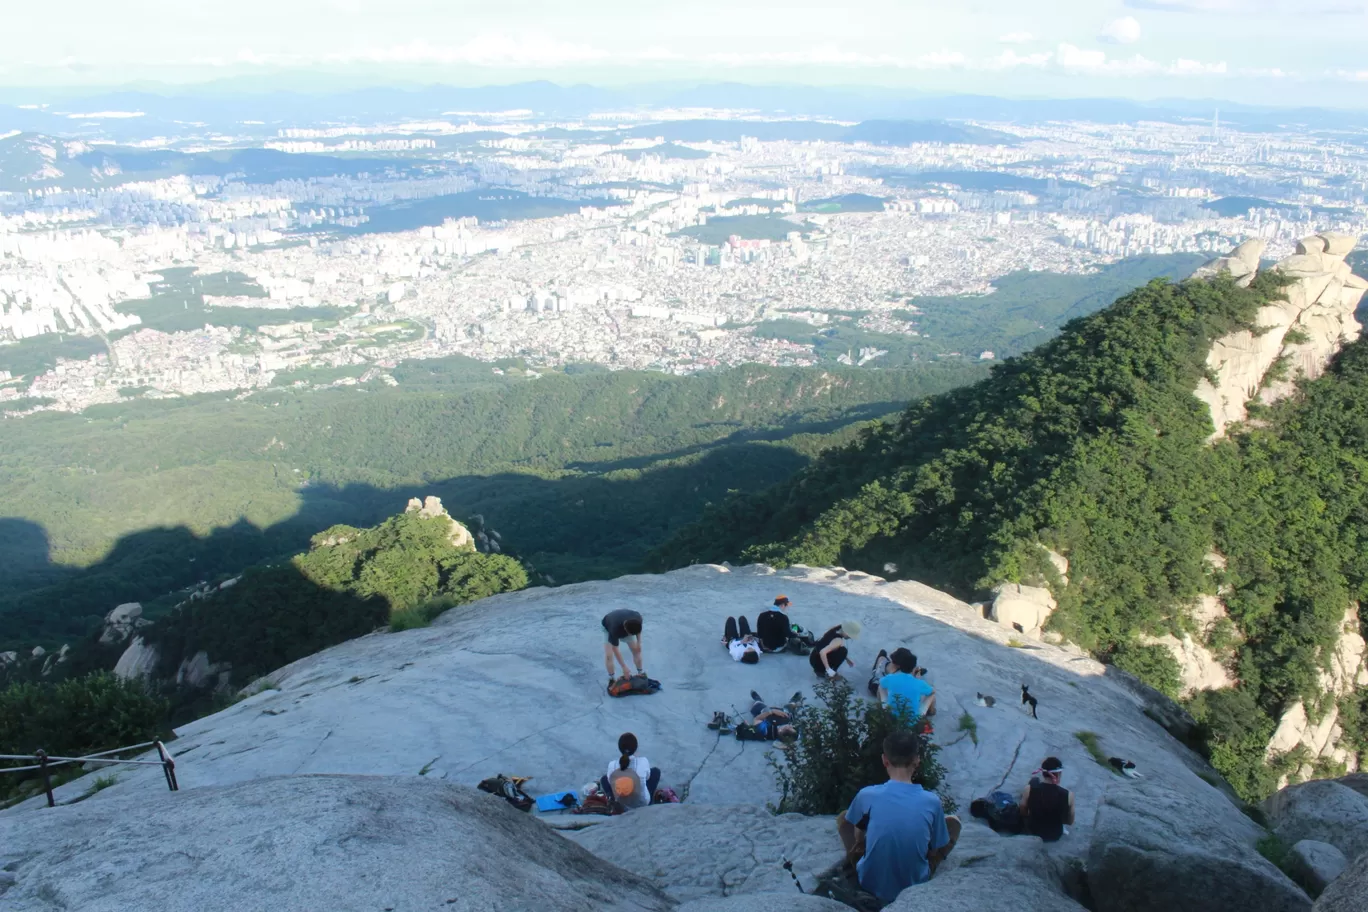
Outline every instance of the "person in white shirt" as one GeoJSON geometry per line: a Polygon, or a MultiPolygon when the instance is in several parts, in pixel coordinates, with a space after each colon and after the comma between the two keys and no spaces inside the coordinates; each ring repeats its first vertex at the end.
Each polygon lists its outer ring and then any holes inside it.
{"type": "Polygon", "coordinates": [[[762,644],[759,638],[752,633],[747,618],[743,616],[738,620],[734,617],[729,617],[726,622],[722,641],[734,661],[750,664],[758,663],[762,649],[762,644]]]}
{"type": "Polygon", "coordinates": [[[636,754],[639,746],[635,734],[628,732],[618,738],[619,759],[609,762],[607,774],[600,779],[600,787],[605,795],[615,798],[617,802],[629,808],[637,808],[649,805],[660,781],[661,773],[659,768],[652,767],[647,759],[636,754]]]}

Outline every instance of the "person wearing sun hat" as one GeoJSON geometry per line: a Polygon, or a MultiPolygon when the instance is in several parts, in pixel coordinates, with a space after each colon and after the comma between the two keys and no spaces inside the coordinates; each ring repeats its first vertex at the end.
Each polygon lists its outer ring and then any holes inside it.
{"type": "Polygon", "coordinates": [[[809,656],[810,663],[816,675],[821,678],[833,679],[838,678],[842,663],[853,667],[854,663],[849,657],[846,641],[858,638],[862,629],[860,623],[854,620],[847,620],[825,632],[822,637],[818,639],[809,656]]]}

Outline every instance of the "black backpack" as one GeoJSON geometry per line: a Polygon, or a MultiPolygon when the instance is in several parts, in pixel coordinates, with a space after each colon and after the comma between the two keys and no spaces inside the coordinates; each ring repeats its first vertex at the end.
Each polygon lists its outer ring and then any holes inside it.
{"type": "Polygon", "coordinates": [[[516,782],[502,773],[497,776],[484,779],[477,785],[478,789],[503,798],[512,806],[521,811],[530,812],[536,802],[522,790],[516,782]]]}

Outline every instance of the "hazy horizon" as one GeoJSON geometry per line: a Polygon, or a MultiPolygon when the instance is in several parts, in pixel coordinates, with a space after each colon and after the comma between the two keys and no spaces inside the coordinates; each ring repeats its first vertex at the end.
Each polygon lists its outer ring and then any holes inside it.
{"type": "Polygon", "coordinates": [[[354,0],[295,0],[285,3],[241,0],[231,19],[159,0],[133,0],[116,8],[81,0],[54,30],[49,9],[33,6],[8,13],[12,33],[24,35],[23,46],[0,65],[0,85],[11,95],[138,89],[166,92],[253,85],[316,92],[382,87],[510,85],[534,80],[615,88],[654,83],[726,82],[1028,98],[1209,99],[1243,104],[1363,109],[1368,103],[1368,78],[1358,36],[1368,33],[1368,13],[1358,0],[1308,0],[1291,8],[1274,0],[1054,0],[1026,5],[998,0],[971,0],[952,9],[927,3],[862,0],[839,9],[815,2],[699,2],[683,7],[644,10],[615,0],[570,8],[538,0],[515,0],[498,5],[402,0],[380,10],[354,0]]]}

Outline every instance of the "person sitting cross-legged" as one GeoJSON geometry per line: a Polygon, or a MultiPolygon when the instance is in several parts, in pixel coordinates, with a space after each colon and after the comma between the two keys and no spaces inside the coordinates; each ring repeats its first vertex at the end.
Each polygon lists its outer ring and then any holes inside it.
{"type": "Polygon", "coordinates": [[[610,797],[625,808],[632,809],[649,805],[662,776],[660,769],[653,767],[645,757],[637,756],[638,740],[633,733],[628,732],[621,735],[618,741],[619,759],[609,763],[607,775],[601,778],[599,784],[603,794],[610,797]]]}
{"type": "Polygon", "coordinates": [[[760,640],[762,650],[769,653],[790,652],[801,655],[807,655],[815,641],[811,634],[804,632],[792,623],[787,613],[791,603],[787,596],[780,595],[774,600],[773,607],[761,613],[757,619],[755,631],[760,640]]]}
{"type": "Polygon", "coordinates": [[[917,657],[904,647],[898,647],[889,658],[886,666],[887,672],[878,680],[878,695],[881,702],[890,708],[916,716],[933,716],[936,711],[934,687],[924,679],[927,670],[917,667],[917,657]]]}
{"type": "Polygon", "coordinates": [[[894,731],[884,739],[882,761],[890,779],[885,783],[861,789],[847,810],[838,816],[838,830],[849,860],[855,860],[860,887],[891,904],[906,887],[926,882],[953,848],[961,829],[958,818],[945,816],[940,797],[912,781],[921,764],[921,740],[910,731],[894,731]]]}

